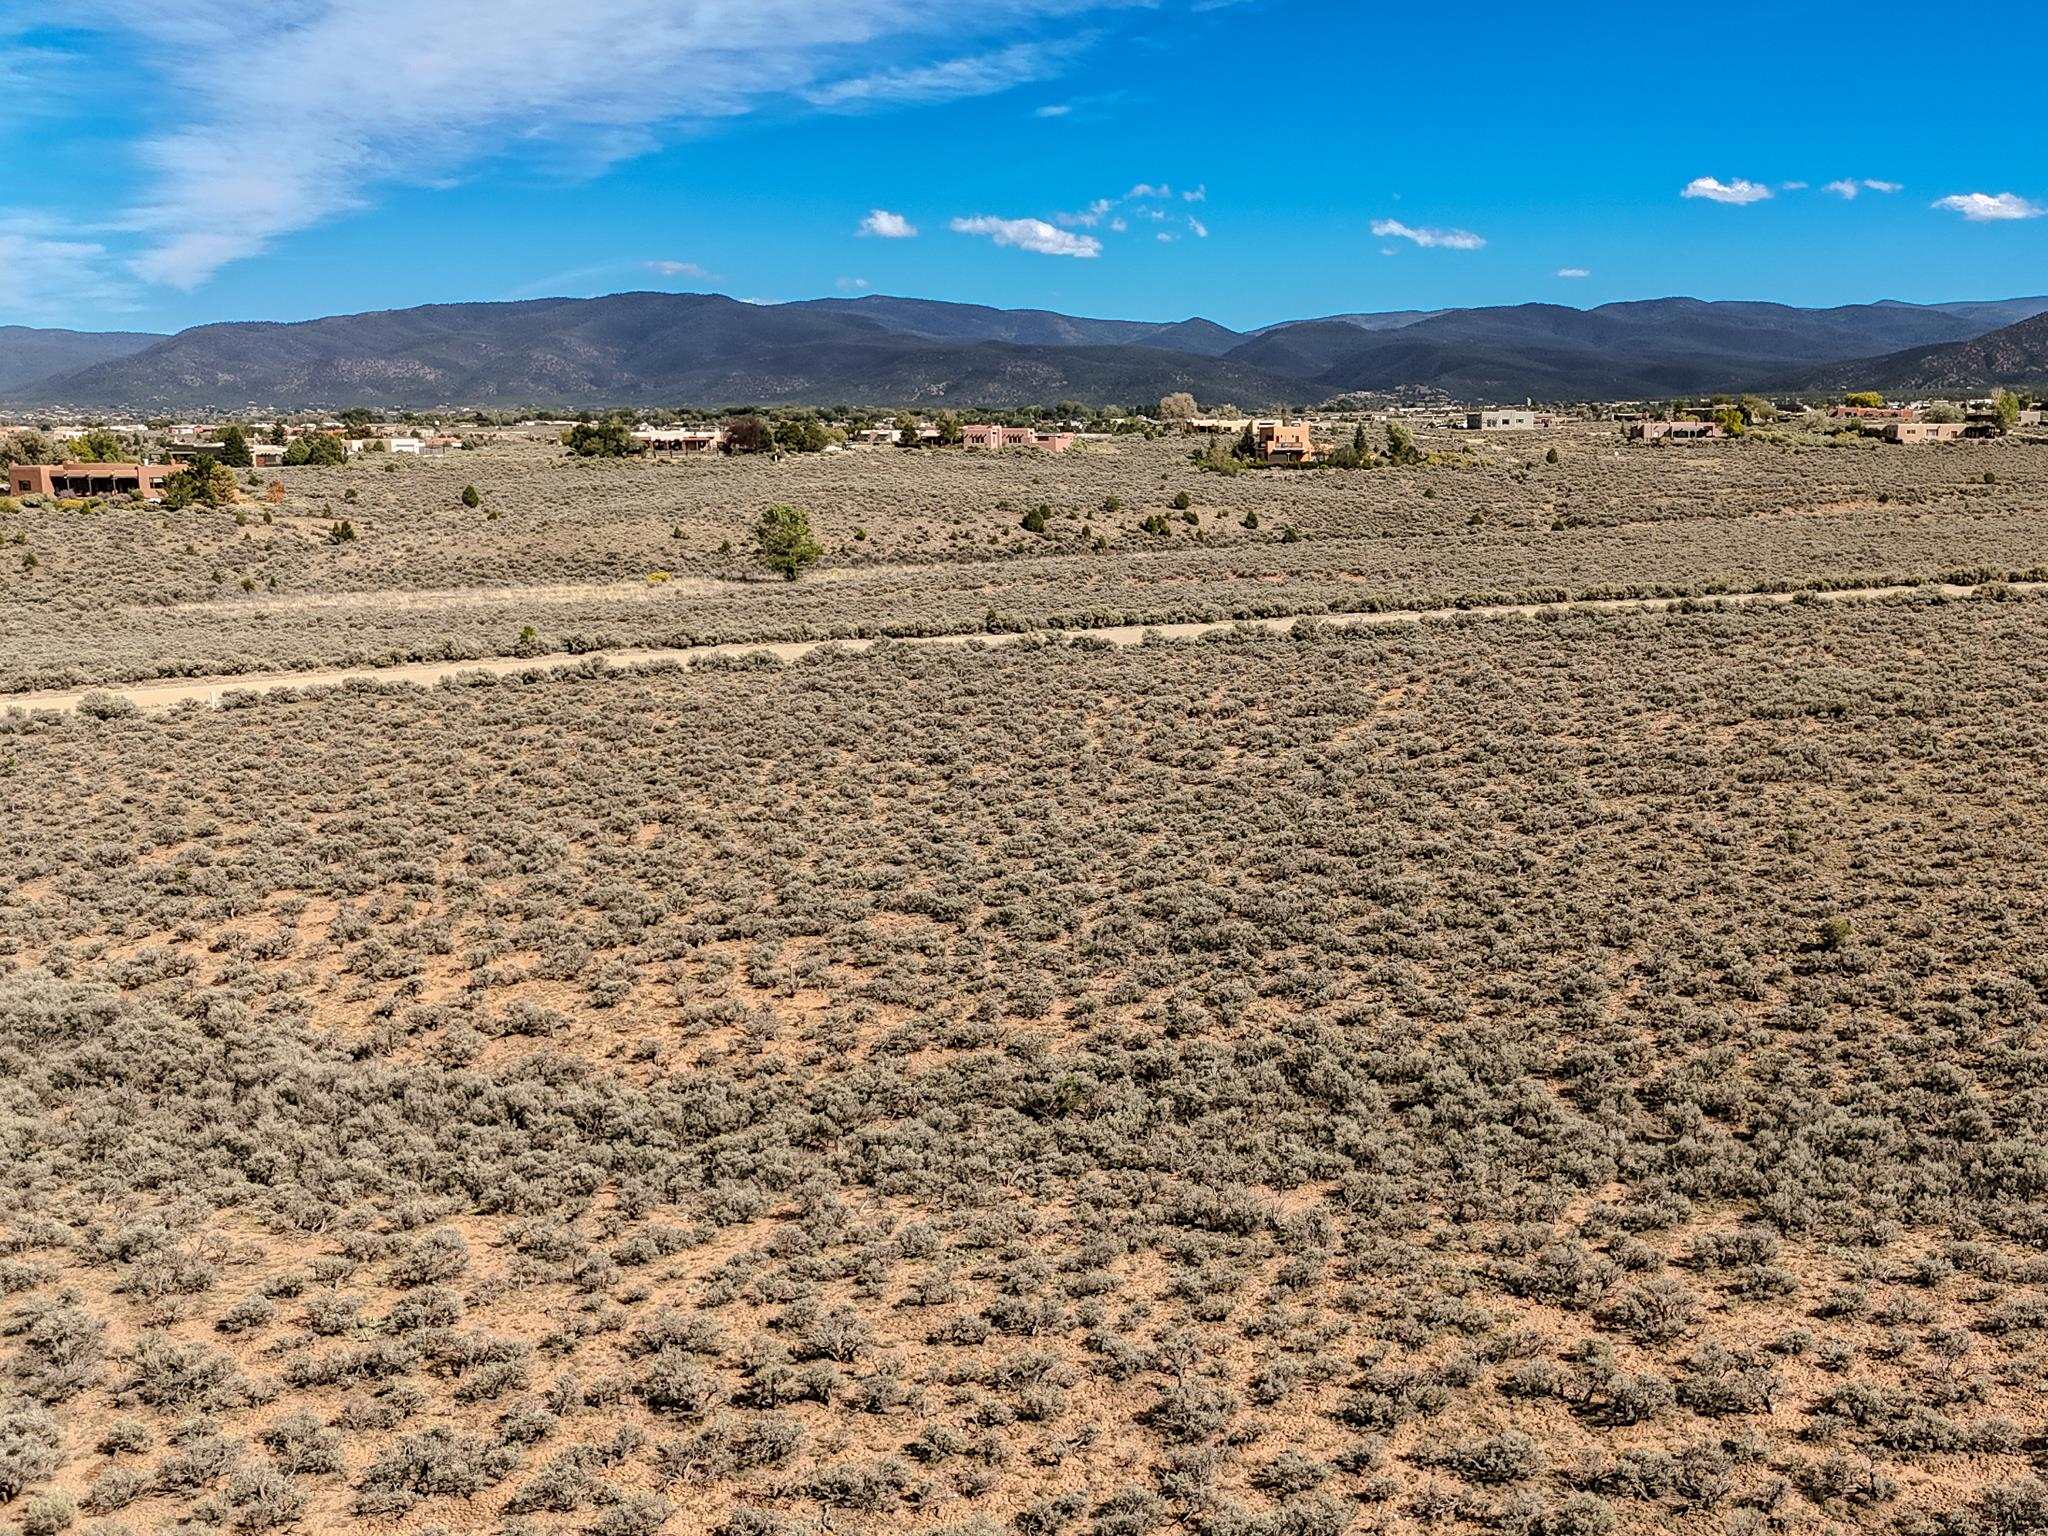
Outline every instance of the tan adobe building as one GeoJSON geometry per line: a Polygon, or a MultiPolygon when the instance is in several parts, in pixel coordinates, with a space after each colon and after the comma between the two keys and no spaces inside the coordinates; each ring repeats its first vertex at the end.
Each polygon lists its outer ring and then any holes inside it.
{"type": "Polygon", "coordinates": [[[174,470],[174,465],[143,463],[89,463],[71,462],[52,465],[13,465],[9,467],[9,494],[15,496],[34,495],[65,498],[130,494],[139,494],[150,500],[161,499],[165,480],[174,470]]]}
{"type": "Polygon", "coordinates": [[[1054,453],[1065,452],[1075,442],[1075,435],[1070,432],[999,426],[991,424],[969,424],[962,427],[962,446],[971,449],[1031,448],[1054,453]]]}
{"type": "Polygon", "coordinates": [[[1894,443],[1928,443],[1954,441],[1966,437],[1970,424],[1963,422],[1940,422],[1905,420],[1893,420],[1885,427],[1883,436],[1886,441],[1894,443]]]}
{"type": "Polygon", "coordinates": [[[1256,421],[1252,425],[1255,448],[1260,459],[1269,463],[1304,464],[1314,462],[1318,455],[1312,440],[1310,425],[1306,422],[1288,423],[1277,421],[1256,421]]]}
{"type": "Polygon", "coordinates": [[[1677,421],[1642,421],[1628,424],[1625,435],[1629,441],[1692,441],[1722,438],[1726,434],[1718,423],[1693,420],[1677,421]]]}
{"type": "Polygon", "coordinates": [[[649,451],[700,454],[715,452],[723,446],[726,436],[722,428],[663,428],[641,427],[631,435],[649,451]]]}

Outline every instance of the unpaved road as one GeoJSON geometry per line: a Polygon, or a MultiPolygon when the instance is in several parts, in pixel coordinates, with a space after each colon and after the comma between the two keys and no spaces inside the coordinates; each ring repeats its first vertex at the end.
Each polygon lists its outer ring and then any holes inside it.
{"type": "MultiPolygon", "coordinates": [[[[225,695],[332,686],[355,680],[430,686],[467,674],[505,675],[571,669],[597,659],[595,655],[553,654],[403,664],[380,668],[347,667],[147,681],[133,684],[0,694],[0,709],[71,711],[89,695],[124,697],[145,712],[160,712],[186,704],[216,705],[225,695]]],[[[1547,614],[1662,612],[1685,604],[1731,606],[1784,605],[1800,597],[1826,603],[1919,596],[1964,600],[1985,597],[1989,587],[1932,583],[1829,591],[1727,593],[1708,598],[1587,599],[1542,603],[1304,615],[1333,628],[1367,628],[1459,619],[1533,618],[1547,614]]],[[[1290,617],[999,633],[977,631],[889,640],[890,645],[926,647],[1011,644],[1030,639],[1089,638],[1117,645],[1138,645],[1149,635],[1169,640],[1188,639],[1241,627],[1282,634],[1301,619],[1290,617]]],[[[826,647],[855,653],[885,642],[867,638],[787,642],[741,642],[674,648],[621,648],[600,654],[605,664],[621,671],[658,664],[685,664],[712,657],[764,655],[789,662],[826,647]]],[[[1996,584],[2003,593],[2048,592],[2048,582],[1996,584]]]]}

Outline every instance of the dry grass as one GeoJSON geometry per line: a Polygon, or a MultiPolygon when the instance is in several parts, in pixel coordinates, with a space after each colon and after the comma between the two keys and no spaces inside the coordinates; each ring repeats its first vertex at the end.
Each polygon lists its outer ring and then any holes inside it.
{"type": "MultiPolygon", "coordinates": [[[[1171,646],[829,656],[792,666],[333,695],[148,719],[0,720],[0,970],[0,1509],[34,1523],[54,1493],[115,1526],[568,1532],[969,1531],[1304,1536],[1346,1530],[1566,1533],[1845,1528],[1983,1534],[2048,1529],[2048,1496],[2033,1479],[2048,1305],[2041,1092],[2048,905],[2048,604],[2019,600],[1564,619],[1171,646]]],[[[1313,542],[1182,553],[1234,583],[1313,542]]]]}
{"type": "Polygon", "coordinates": [[[0,689],[245,670],[509,654],[522,645],[556,651],[733,640],[1221,618],[1609,593],[1690,592],[2035,571],[2046,563],[2037,510],[2048,481],[2048,445],[2015,441],[1938,449],[1822,448],[1743,442],[1674,449],[1623,446],[1609,427],[1511,440],[1438,432],[1425,440],[1446,462],[1407,470],[1198,474],[1181,439],[1126,439],[1059,457],[885,452],[673,463],[577,462],[535,444],[280,474],[285,501],[175,514],[119,504],[84,512],[30,504],[1,521],[0,590],[0,689]],[[829,556],[797,589],[746,579],[747,529],[768,503],[803,505],[821,530],[829,556]],[[1047,536],[1021,529],[1025,509],[1051,508],[1047,536]],[[329,544],[325,532],[344,516],[359,532],[354,543],[329,544]],[[1169,508],[1181,489],[1195,498],[1193,526],[1169,508]],[[1138,531],[1155,513],[1169,516],[1164,537],[1138,531]],[[459,496],[473,482],[484,498],[472,511],[459,496]]]}

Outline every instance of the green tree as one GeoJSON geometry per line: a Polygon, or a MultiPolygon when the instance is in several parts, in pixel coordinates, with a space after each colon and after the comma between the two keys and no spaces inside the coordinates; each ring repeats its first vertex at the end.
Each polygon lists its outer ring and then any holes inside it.
{"type": "Polygon", "coordinates": [[[220,462],[230,467],[244,468],[253,467],[253,456],[246,432],[237,424],[231,424],[222,432],[220,462]]]}
{"type": "Polygon", "coordinates": [[[359,436],[364,435],[375,419],[374,413],[365,408],[356,407],[342,411],[338,418],[346,429],[353,435],[359,436]]]}
{"type": "Polygon", "coordinates": [[[766,568],[794,582],[803,571],[819,559],[824,551],[813,535],[807,515],[799,509],[786,505],[771,506],[763,515],[754,529],[755,558],[766,568]]]}
{"type": "Polygon", "coordinates": [[[105,428],[93,428],[70,440],[64,450],[67,457],[75,462],[117,462],[125,459],[127,450],[120,437],[105,428]]]}
{"type": "Polygon", "coordinates": [[[822,423],[813,415],[807,413],[786,418],[776,424],[773,435],[777,445],[790,451],[814,453],[823,451],[830,439],[822,423]]]}
{"type": "Polygon", "coordinates": [[[893,424],[898,434],[897,446],[907,448],[917,448],[923,446],[919,433],[919,425],[915,417],[906,413],[898,415],[893,424]]]}
{"type": "Polygon", "coordinates": [[[2009,389],[2000,388],[1993,398],[1993,415],[1996,428],[2001,435],[2009,433],[2017,427],[2022,406],[2018,395],[2009,389]]]}
{"type": "Polygon", "coordinates": [[[217,509],[232,504],[240,494],[233,470],[208,457],[202,457],[167,477],[164,484],[163,505],[170,510],[180,510],[197,504],[217,509]]]}
{"type": "Polygon", "coordinates": [[[625,457],[640,452],[640,444],[632,436],[624,419],[613,417],[600,422],[579,422],[565,431],[562,440],[572,455],[584,457],[625,457]]]}
{"type": "Polygon", "coordinates": [[[938,414],[934,421],[939,433],[939,443],[944,446],[957,446],[963,441],[964,425],[958,413],[949,410],[938,414]]]}
{"type": "Polygon", "coordinates": [[[1885,406],[1885,399],[1881,393],[1873,391],[1862,391],[1844,394],[1842,405],[1849,407],[1876,409],[1885,406]]]}
{"type": "Polygon", "coordinates": [[[0,439],[0,467],[21,464],[45,464],[57,462],[55,451],[48,438],[35,430],[23,430],[0,439]]]}
{"type": "Polygon", "coordinates": [[[1712,418],[1728,437],[1741,437],[1746,429],[1745,421],[1742,413],[1736,406],[1728,405],[1716,409],[1712,418]]]}
{"type": "Polygon", "coordinates": [[[1249,460],[1257,457],[1257,438],[1251,425],[1248,421],[1232,450],[1232,457],[1239,460],[1249,460]]]}
{"type": "Polygon", "coordinates": [[[481,494],[473,484],[467,484],[461,493],[460,498],[462,503],[466,508],[475,509],[481,505],[481,494]]]}
{"type": "Polygon", "coordinates": [[[1388,422],[1387,429],[1388,456],[1397,465],[1411,465],[1421,461],[1422,455],[1415,445],[1412,432],[1400,422],[1388,422]]]}

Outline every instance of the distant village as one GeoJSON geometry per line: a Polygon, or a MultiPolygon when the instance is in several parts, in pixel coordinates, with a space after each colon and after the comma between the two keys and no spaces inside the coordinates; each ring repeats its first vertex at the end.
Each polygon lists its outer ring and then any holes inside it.
{"type": "Polygon", "coordinates": [[[1396,444],[1415,429],[1481,434],[1539,434],[1611,424],[1624,443],[1677,446],[1791,429],[1839,442],[1869,439],[1897,445],[1956,445],[2045,424],[2043,407],[2005,392],[1989,399],[1896,401],[1863,392],[1822,404],[1748,396],[1691,403],[1609,402],[1561,407],[1461,407],[1452,402],[1336,406],[1309,413],[1256,417],[1224,409],[1204,414],[1189,395],[1168,395],[1150,412],[1111,410],[1087,414],[1071,403],[1047,412],[1008,412],[1005,419],[966,422],[951,412],[930,416],[796,410],[564,418],[455,413],[427,421],[411,415],[386,421],[360,409],[335,416],[174,422],[0,421],[0,460],[7,462],[8,495],[63,498],[131,495],[161,500],[174,475],[204,462],[249,471],[345,463],[368,455],[431,458],[503,442],[559,443],[569,454],[661,460],[768,452],[860,453],[920,448],[1058,455],[1082,444],[1131,435],[1183,434],[1211,445],[1196,454],[1270,467],[1352,466],[1377,455],[1367,446],[1366,427],[1389,429],[1396,444]]]}

